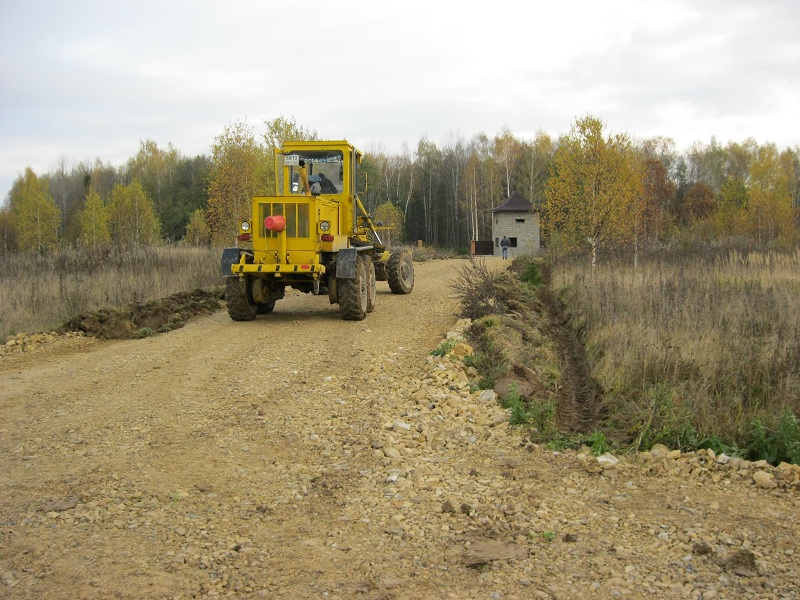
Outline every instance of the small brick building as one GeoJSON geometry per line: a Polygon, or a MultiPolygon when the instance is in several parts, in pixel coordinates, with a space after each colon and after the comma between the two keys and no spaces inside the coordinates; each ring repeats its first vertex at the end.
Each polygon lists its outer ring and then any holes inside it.
{"type": "Polygon", "coordinates": [[[495,257],[501,255],[500,239],[505,235],[511,242],[509,249],[509,258],[525,254],[538,254],[540,250],[540,212],[518,192],[514,192],[501,205],[490,210],[492,214],[492,233],[494,252],[495,257]]]}

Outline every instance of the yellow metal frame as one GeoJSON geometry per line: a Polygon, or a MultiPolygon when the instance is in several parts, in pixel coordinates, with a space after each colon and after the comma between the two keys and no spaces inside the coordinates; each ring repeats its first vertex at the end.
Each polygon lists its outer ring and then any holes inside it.
{"type": "MultiPolygon", "coordinates": [[[[328,271],[320,261],[320,253],[336,253],[351,246],[351,238],[369,242],[368,229],[376,229],[357,195],[355,169],[363,158],[362,152],[345,140],[328,141],[304,141],[288,142],[281,148],[274,148],[275,184],[275,196],[252,197],[251,224],[249,230],[239,232],[250,234],[251,254],[243,255],[238,263],[230,267],[233,275],[251,275],[282,278],[318,279],[328,271]],[[291,166],[279,157],[310,151],[330,151],[342,153],[341,193],[309,196],[292,193],[291,166]],[[286,230],[274,235],[265,235],[261,209],[265,204],[282,204],[283,217],[287,215],[287,205],[309,204],[308,225],[309,237],[288,237],[286,230]],[[321,230],[320,223],[327,221],[330,225],[327,231],[321,230]],[[331,237],[326,241],[322,240],[323,235],[331,237]]],[[[297,224],[295,231],[299,231],[300,211],[295,210],[297,224]]],[[[375,249],[384,254],[382,247],[375,249]]]]}
{"type": "Polygon", "coordinates": [[[325,266],[320,264],[253,264],[237,263],[232,266],[232,272],[235,274],[241,273],[245,274],[260,273],[268,274],[301,273],[316,274],[320,275],[326,273],[327,270],[325,266]]]}

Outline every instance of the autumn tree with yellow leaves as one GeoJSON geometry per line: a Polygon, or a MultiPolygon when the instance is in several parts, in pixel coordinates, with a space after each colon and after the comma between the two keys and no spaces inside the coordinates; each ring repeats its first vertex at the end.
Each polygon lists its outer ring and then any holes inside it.
{"type": "Polygon", "coordinates": [[[403,228],[403,214],[400,209],[390,202],[386,202],[377,207],[374,218],[382,229],[381,235],[385,237],[384,243],[391,246],[397,239],[403,228]]]}
{"type": "Polygon", "coordinates": [[[109,220],[108,209],[105,205],[99,193],[92,187],[88,191],[83,209],[79,212],[80,234],[79,239],[81,243],[87,246],[94,246],[108,242],[111,237],[109,225],[109,220]]]}
{"type": "Polygon", "coordinates": [[[641,161],[629,138],[623,134],[603,135],[603,121],[591,115],[577,120],[568,135],[563,138],[557,151],[546,188],[543,224],[552,239],[567,249],[574,249],[586,244],[590,246],[592,267],[596,265],[598,247],[607,244],[633,241],[642,225],[643,174],[641,161]]]}
{"type": "Polygon", "coordinates": [[[160,224],[156,215],[153,202],[139,181],[136,179],[127,186],[120,184],[115,185],[111,193],[108,209],[108,221],[113,241],[119,245],[147,245],[160,241],[160,224]]]}
{"type": "Polygon", "coordinates": [[[790,189],[790,180],[786,170],[781,165],[780,154],[774,144],[767,144],[758,148],[751,166],[748,210],[752,234],[759,244],[771,245],[778,241],[788,242],[794,237],[792,197],[790,189]]]}
{"type": "Polygon", "coordinates": [[[250,217],[251,198],[259,193],[264,194],[267,190],[266,180],[272,168],[270,157],[263,147],[257,143],[251,126],[244,121],[238,121],[224,128],[223,133],[216,137],[212,149],[212,159],[213,163],[208,190],[208,223],[213,241],[221,245],[227,245],[232,241],[236,244],[239,222],[250,217]]]}
{"type": "Polygon", "coordinates": [[[24,175],[16,181],[10,195],[10,206],[17,238],[16,242],[19,249],[43,252],[54,249],[58,243],[58,233],[61,216],[59,209],[48,190],[47,182],[36,175],[31,168],[26,168],[24,175]]]}
{"type": "Polygon", "coordinates": [[[191,215],[186,227],[186,233],[183,241],[189,245],[198,246],[209,244],[211,240],[211,232],[206,219],[206,211],[201,208],[197,208],[191,215]]]}

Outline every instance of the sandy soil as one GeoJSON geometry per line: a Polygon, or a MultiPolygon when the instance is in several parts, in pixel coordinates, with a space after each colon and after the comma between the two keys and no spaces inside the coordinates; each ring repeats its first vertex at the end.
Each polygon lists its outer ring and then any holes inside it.
{"type": "Polygon", "coordinates": [[[397,297],[380,283],[377,306],[364,322],[345,322],[326,298],[292,294],[254,322],[236,323],[222,309],[172,332],[139,340],[114,341],[69,337],[0,358],[0,598],[192,598],[202,596],[320,598],[798,598],[800,568],[798,487],[765,465],[722,461],[708,454],[631,457],[611,466],[574,452],[558,453],[526,442],[520,433],[508,428],[502,409],[488,395],[470,391],[458,364],[429,354],[454,326],[457,308],[448,285],[462,260],[417,263],[414,293],[397,297]],[[763,471],[782,485],[755,484],[752,475],[763,471]]]}

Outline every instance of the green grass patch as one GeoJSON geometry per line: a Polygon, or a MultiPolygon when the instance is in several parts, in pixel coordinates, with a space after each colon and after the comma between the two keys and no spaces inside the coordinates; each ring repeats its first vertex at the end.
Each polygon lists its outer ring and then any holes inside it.
{"type": "Polygon", "coordinates": [[[456,344],[456,340],[447,339],[440,342],[438,346],[434,350],[430,352],[431,355],[439,357],[443,357],[447,355],[454,348],[456,344]]]}

